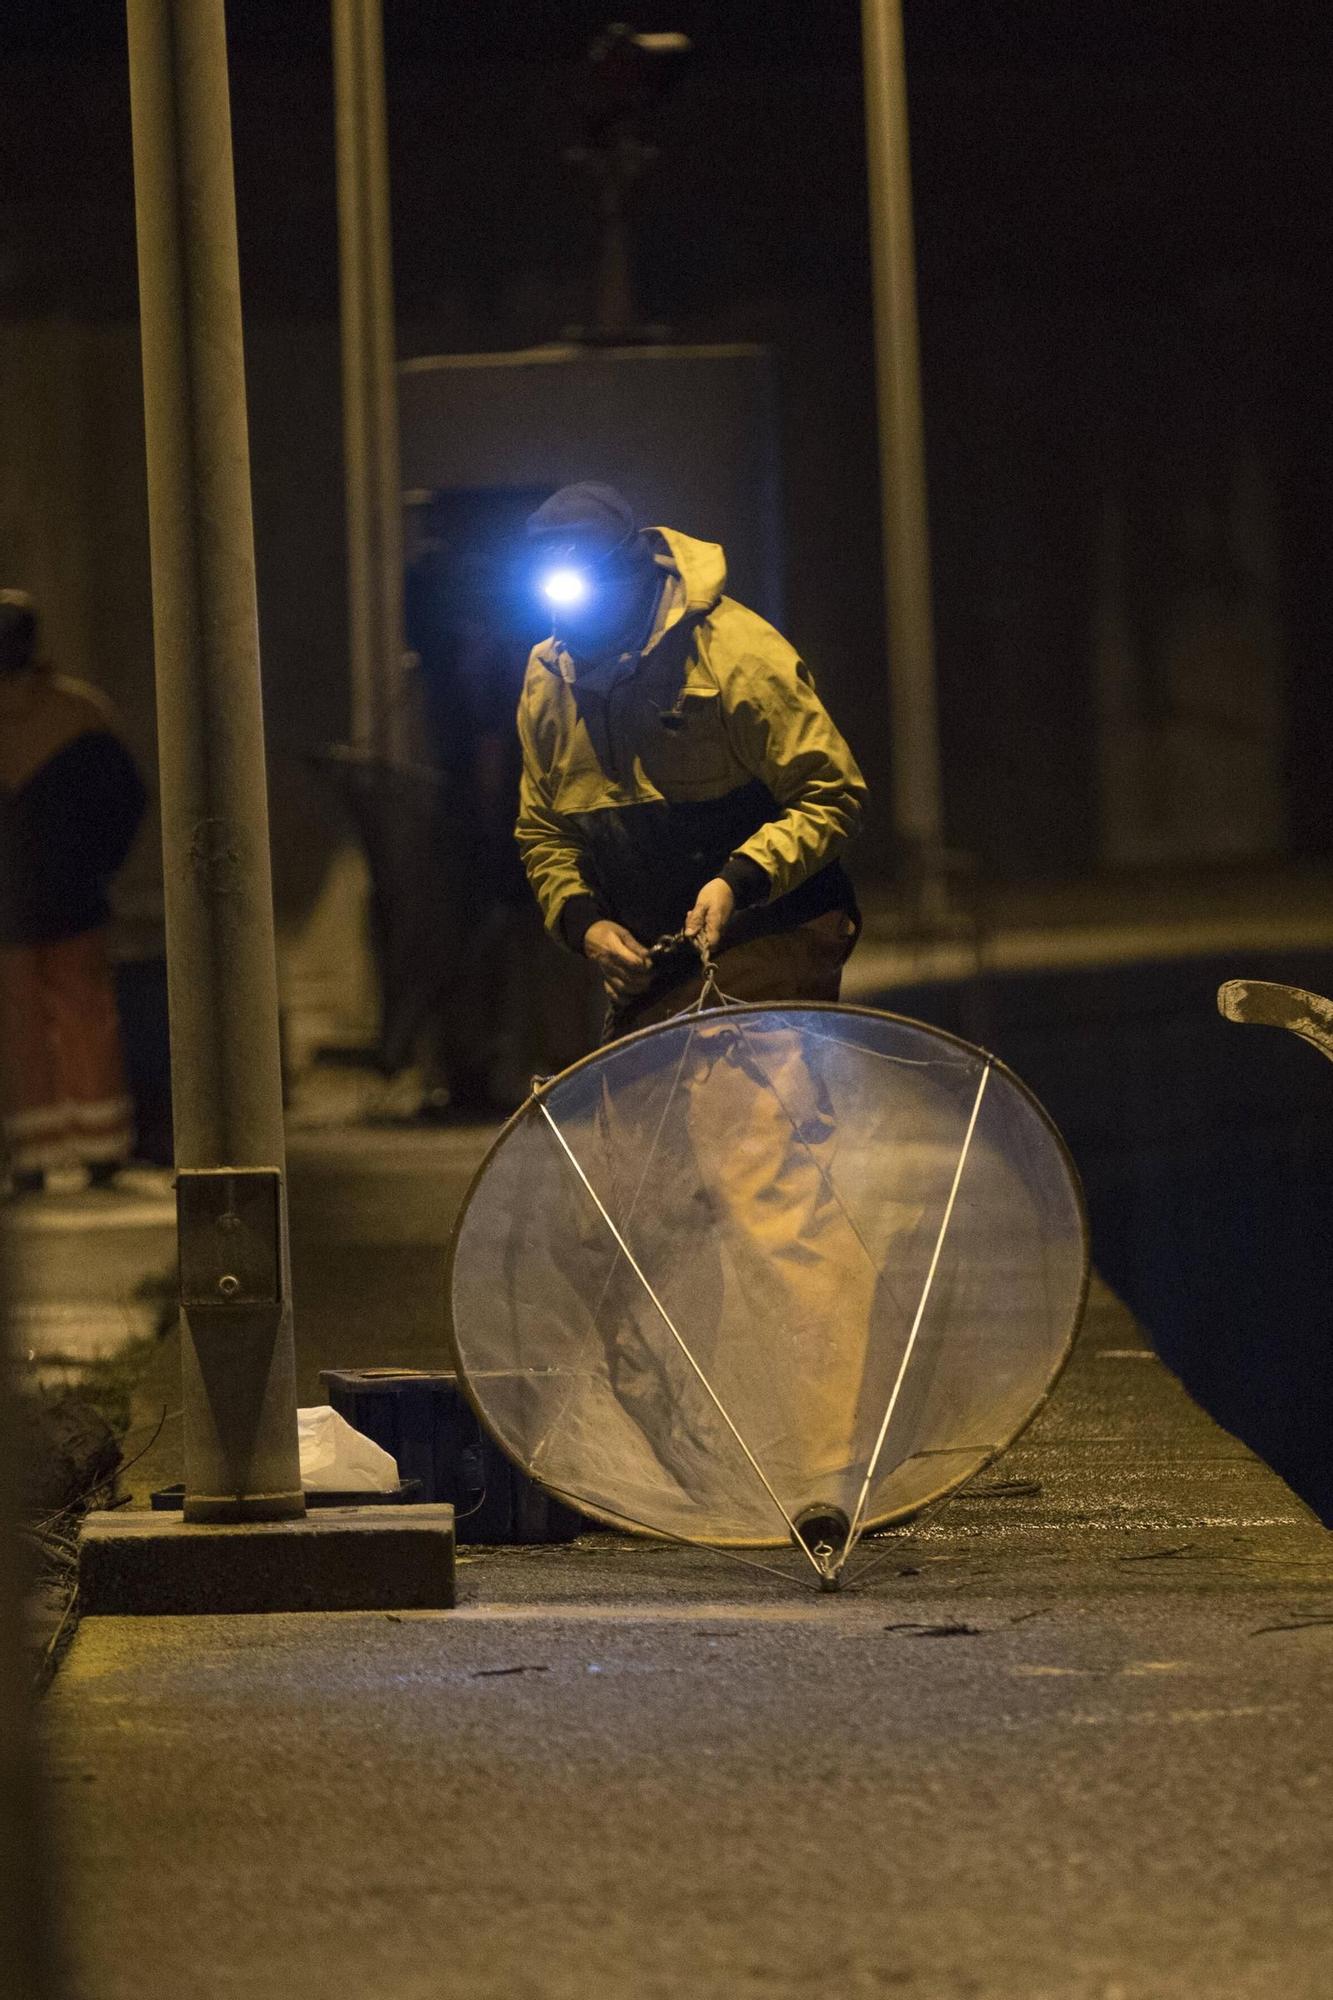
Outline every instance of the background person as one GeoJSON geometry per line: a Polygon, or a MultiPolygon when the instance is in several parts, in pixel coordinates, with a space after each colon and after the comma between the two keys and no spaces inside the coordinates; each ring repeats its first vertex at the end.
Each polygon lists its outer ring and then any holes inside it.
{"type": "Polygon", "coordinates": [[[419,1116],[467,1120],[505,1115],[512,1109],[511,994],[516,924],[530,908],[511,833],[518,790],[518,755],[512,720],[526,647],[515,639],[504,614],[501,545],[482,520],[470,529],[441,508],[441,520],[428,517],[426,537],[406,579],[407,640],[418,658],[427,751],[441,781],[431,847],[412,883],[414,951],[411,979],[386,1023],[385,1062],[391,1072],[415,1057],[423,1063],[426,1093],[419,1116]]]}
{"type": "Polygon", "coordinates": [[[104,699],[88,686],[57,676],[37,657],[38,618],[26,593],[5,590],[0,593],[0,911],[0,1103],[12,1188],[19,1193],[41,1192],[48,1169],[83,1162],[94,1184],[108,1184],[131,1153],[133,1134],[111,967],[106,949],[107,883],[129,853],[146,805],[145,787],[104,699]]]}

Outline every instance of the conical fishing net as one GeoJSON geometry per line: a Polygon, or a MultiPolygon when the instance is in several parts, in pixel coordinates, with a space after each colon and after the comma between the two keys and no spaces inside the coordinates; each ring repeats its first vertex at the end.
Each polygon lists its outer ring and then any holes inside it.
{"type": "Polygon", "coordinates": [[[782,1545],[811,1509],[846,1518],[836,1569],[865,1529],[908,1516],[964,1481],[1008,1443],[1043,1400],[1071,1345],[1087,1284],[1087,1232],[1079,1189],[1060,1138],[1025,1087],[979,1049],[916,1023],[851,1007],[737,1006],[679,1017],[600,1051],[539,1089],[500,1136],[473,1185],[455,1233],[450,1280],[453,1337],[461,1371],[488,1426],[522,1468],[596,1515],[673,1537],[733,1548],[782,1545]]]}

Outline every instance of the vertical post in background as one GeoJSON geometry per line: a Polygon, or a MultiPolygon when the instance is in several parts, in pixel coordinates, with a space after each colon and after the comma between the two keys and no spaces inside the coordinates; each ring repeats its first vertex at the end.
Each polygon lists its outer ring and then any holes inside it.
{"type": "Polygon", "coordinates": [[[905,69],[901,0],[862,0],[863,49],[874,305],[881,495],[892,738],[894,826],[899,848],[909,868],[920,920],[927,928],[940,921],[947,907],[938,726],[905,69]]]}
{"type": "Polygon", "coordinates": [[[265,762],[225,26],[222,0],[128,0],[128,14],[163,832],[171,1055],[178,1193],[187,1519],[279,1519],[304,1513],[298,1456],[285,1199],[285,1160],[265,762]]]}
{"type": "Polygon", "coordinates": [[[403,564],[395,335],[383,38],[380,0],[332,0],[334,52],[351,691],[351,738],[354,749],[391,763],[402,749],[400,683],[405,647],[403,621],[403,564]]]}

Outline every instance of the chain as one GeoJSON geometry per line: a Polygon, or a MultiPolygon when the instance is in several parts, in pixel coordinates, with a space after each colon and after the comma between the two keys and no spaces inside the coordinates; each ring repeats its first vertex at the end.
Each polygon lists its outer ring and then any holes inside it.
{"type": "MultiPolygon", "coordinates": [[[[702,973],[702,984],[700,994],[670,1018],[676,1019],[700,1013],[715,1003],[722,1006],[740,1004],[735,998],[721,990],[717,976],[717,963],[702,931],[693,934],[683,931],[661,935],[648,950],[648,956],[655,970],[665,965],[676,955],[688,949],[697,955],[702,973]]],[[[612,1003],[607,1009],[603,1032],[604,1041],[611,1039],[619,1032],[620,1014],[612,1003]]]]}

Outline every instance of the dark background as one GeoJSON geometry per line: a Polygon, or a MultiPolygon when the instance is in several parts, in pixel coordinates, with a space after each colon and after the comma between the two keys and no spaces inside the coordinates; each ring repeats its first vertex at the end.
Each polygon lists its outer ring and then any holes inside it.
{"type": "MultiPolygon", "coordinates": [[[[1207,494],[1225,453],[1257,452],[1277,506],[1279,618],[1285,687],[1286,851],[1325,853],[1333,841],[1328,573],[1330,130],[1333,16],[1325,6],[980,0],[949,9],[908,0],[906,14],[949,834],[997,877],[1076,872],[1101,865],[1089,648],[1100,501],[1112,486],[1151,523],[1162,506],[1207,494]]],[[[879,804],[862,867],[890,866],[859,35],[855,0],[681,0],[629,9],[636,27],[681,27],[697,39],[696,59],[660,122],[661,161],[641,188],[638,249],[643,302],[683,339],[752,338],[773,343],[781,366],[791,624],[874,778],[879,804]]],[[[514,347],[550,339],[584,314],[593,224],[586,183],[563,159],[574,67],[610,0],[489,0],[484,8],[388,0],[386,25],[397,300],[403,353],[514,347]]],[[[132,321],[135,310],[132,181],[122,8],[86,3],[12,10],[0,30],[0,316],[132,321]]],[[[244,297],[256,343],[267,325],[331,330],[338,305],[328,10],[316,0],[234,0],[229,10],[244,297]]],[[[309,620],[333,651],[341,628],[336,410],[306,411],[311,457],[309,620]]],[[[286,395],[267,369],[251,395],[260,513],[273,405],[314,398],[296,339],[286,395]]],[[[267,591],[271,697],[280,729],[290,710],[281,628],[293,616],[288,587],[267,591]]]]}

